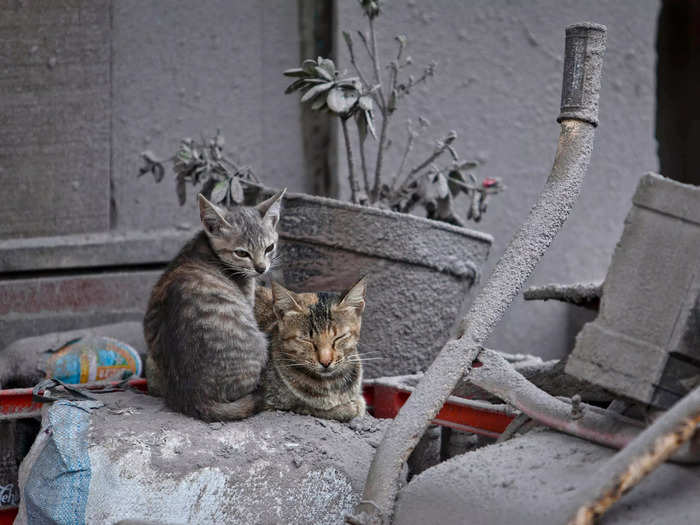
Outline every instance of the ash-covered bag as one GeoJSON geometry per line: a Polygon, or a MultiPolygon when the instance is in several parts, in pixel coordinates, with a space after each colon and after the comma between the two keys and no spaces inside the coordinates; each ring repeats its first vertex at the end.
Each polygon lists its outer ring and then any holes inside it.
{"type": "Polygon", "coordinates": [[[102,336],[89,336],[72,340],[55,350],[49,350],[45,370],[46,376],[70,384],[84,383],[112,379],[121,379],[131,375],[140,377],[142,370],[142,364],[141,359],[137,351],[129,345],[113,338],[102,336]]]}
{"type": "Polygon", "coordinates": [[[103,405],[98,401],[88,399],[77,401],[61,399],[55,401],[45,409],[41,429],[29,453],[24,459],[19,470],[19,483],[21,491],[20,509],[15,524],[84,524],[91,477],[90,462],[88,451],[91,410],[103,405]]]}
{"type": "Polygon", "coordinates": [[[46,377],[54,377],[66,383],[73,384],[112,379],[120,379],[129,375],[138,376],[142,374],[142,358],[137,350],[144,351],[146,346],[143,337],[141,324],[134,322],[121,323],[65,332],[58,332],[17,340],[0,351],[0,388],[12,388],[31,387],[46,377]]]}

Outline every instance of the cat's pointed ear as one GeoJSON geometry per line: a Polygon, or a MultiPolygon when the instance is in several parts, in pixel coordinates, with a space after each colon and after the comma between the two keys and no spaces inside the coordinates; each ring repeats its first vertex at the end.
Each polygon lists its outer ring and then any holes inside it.
{"type": "Polygon", "coordinates": [[[336,307],[337,310],[354,309],[360,314],[364,309],[365,305],[365,294],[366,290],[367,276],[363,276],[359,281],[346,291],[336,307]]]}
{"type": "Polygon", "coordinates": [[[220,208],[209,201],[200,193],[198,196],[199,209],[200,213],[200,219],[207,234],[214,235],[220,232],[224,227],[231,228],[233,227],[225,220],[225,212],[220,208]]]}
{"type": "Polygon", "coordinates": [[[273,300],[273,310],[278,319],[280,319],[288,314],[299,314],[303,313],[303,308],[300,306],[294,293],[288,290],[278,283],[272,280],[271,284],[273,300]]]}
{"type": "Polygon", "coordinates": [[[261,202],[255,206],[260,213],[263,219],[271,222],[273,228],[276,227],[279,221],[281,209],[281,202],[282,198],[286,192],[286,188],[266,200],[261,202]]]}

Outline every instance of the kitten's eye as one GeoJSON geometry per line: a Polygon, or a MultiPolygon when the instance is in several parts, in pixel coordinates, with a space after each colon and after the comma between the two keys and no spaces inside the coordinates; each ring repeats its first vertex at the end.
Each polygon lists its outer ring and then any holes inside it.
{"type": "Polygon", "coordinates": [[[234,250],[234,254],[239,257],[242,258],[250,258],[250,254],[246,251],[241,249],[236,249],[238,250],[234,250]]]}
{"type": "Polygon", "coordinates": [[[265,252],[266,254],[272,252],[274,250],[275,246],[275,245],[273,242],[272,244],[268,246],[265,250],[265,252]]]}
{"type": "Polygon", "coordinates": [[[345,333],[339,336],[334,339],[333,344],[335,346],[337,344],[342,342],[348,338],[350,334],[349,333],[345,333]]]}
{"type": "Polygon", "coordinates": [[[299,341],[303,343],[309,344],[313,346],[314,344],[314,342],[310,339],[302,337],[297,337],[296,339],[299,341]]]}

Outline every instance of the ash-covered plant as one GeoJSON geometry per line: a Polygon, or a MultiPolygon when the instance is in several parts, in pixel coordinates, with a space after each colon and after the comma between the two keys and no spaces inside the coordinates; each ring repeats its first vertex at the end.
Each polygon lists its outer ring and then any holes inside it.
{"type": "Polygon", "coordinates": [[[199,141],[189,138],[183,139],[177,152],[170,158],[160,159],[152,151],[144,151],[141,155],[144,163],[139,171],[139,177],[151,172],[156,182],[163,180],[165,173],[164,164],[171,163],[176,179],[176,190],[180,206],[186,202],[186,187],[188,183],[194,186],[202,184],[201,193],[214,203],[229,206],[244,203],[244,185],[262,187],[252,170],[246,166],[238,166],[223,150],[225,140],[218,129],[216,135],[208,140],[203,137],[199,141]]]}
{"type": "Polygon", "coordinates": [[[409,73],[413,67],[412,57],[406,55],[408,40],[404,35],[396,35],[397,49],[395,57],[384,67],[377,49],[375,20],[382,12],[382,0],[360,0],[360,5],[368,21],[368,32],[357,31],[356,39],[347,31],[342,32],[354,74],[339,70],[331,59],[321,57],[305,60],[300,67],[284,71],[285,76],[296,78],[286,89],[286,93],[301,92],[301,103],[309,103],[312,110],[329,112],[340,119],[348,166],[348,175],[352,202],[386,208],[401,212],[409,212],[417,205],[423,206],[428,217],[460,225],[465,223],[455,210],[455,200],[461,194],[466,194],[470,203],[464,217],[478,222],[486,209],[488,197],[504,189],[500,179],[487,178],[479,182],[471,172],[478,163],[461,160],[453,146],[457,135],[453,130],[437,141],[433,153],[406,172],[406,167],[417,138],[427,125],[427,121],[419,116],[417,129],[408,121],[406,143],[400,165],[390,170],[384,166],[385,153],[390,144],[388,133],[389,125],[400,101],[416,87],[435,75],[437,66],[434,61],[423,68],[418,76],[409,73]],[[356,174],[355,161],[348,122],[352,120],[358,137],[361,179],[356,174]],[[366,142],[370,135],[378,142],[374,169],[370,170],[366,153],[366,142]],[[360,64],[356,50],[357,41],[367,58],[366,64],[360,64]],[[393,172],[387,181],[386,171],[393,172]]]}

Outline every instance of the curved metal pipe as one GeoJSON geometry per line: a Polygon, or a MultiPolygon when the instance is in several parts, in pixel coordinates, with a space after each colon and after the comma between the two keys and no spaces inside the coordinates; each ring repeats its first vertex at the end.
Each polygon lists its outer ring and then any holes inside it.
{"type": "MultiPolygon", "coordinates": [[[[625,447],[639,436],[647,427],[639,421],[590,405],[581,403],[577,416],[572,412],[573,406],[568,399],[554,397],[534,385],[519,373],[501,356],[496,351],[484,349],[477,358],[483,365],[473,369],[468,377],[470,382],[495,395],[529,416],[534,420],[551,428],[610,447],[620,449],[625,447]]],[[[676,449],[669,459],[674,462],[696,464],[700,461],[700,450],[694,448],[695,444],[691,440],[676,449]]]]}
{"type": "Polygon", "coordinates": [[[386,432],[376,452],[367,477],[362,500],[355,510],[356,515],[346,518],[349,523],[376,524],[390,523],[404,463],[434,417],[464,374],[468,372],[482,345],[524,284],[562,226],[577,199],[590,160],[597,117],[598,99],[606,32],[606,27],[595,24],[585,23],[567,27],[561,111],[560,115],[561,131],[553,167],[542,192],[527,219],[513,237],[486,284],[473,303],[464,320],[460,337],[450,341],[444,346],[386,432]]]}

